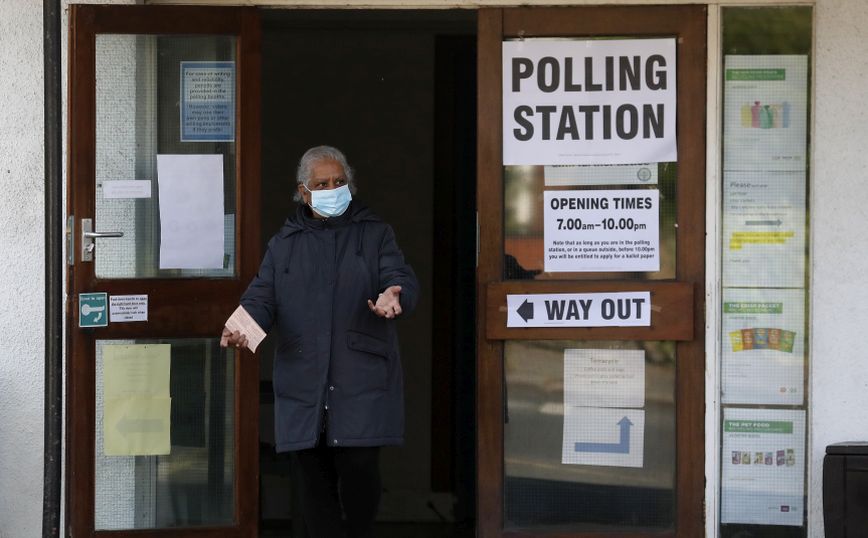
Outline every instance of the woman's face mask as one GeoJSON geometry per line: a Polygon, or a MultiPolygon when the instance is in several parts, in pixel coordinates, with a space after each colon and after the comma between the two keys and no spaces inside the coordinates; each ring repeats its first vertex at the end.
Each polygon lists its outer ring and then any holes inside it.
{"type": "Polygon", "coordinates": [[[348,207],[352,198],[348,184],[334,189],[326,190],[309,190],[305,184],[311,198],[310,207],[319,214],[325,217],[334,217],[342,215],[348,207]]]}

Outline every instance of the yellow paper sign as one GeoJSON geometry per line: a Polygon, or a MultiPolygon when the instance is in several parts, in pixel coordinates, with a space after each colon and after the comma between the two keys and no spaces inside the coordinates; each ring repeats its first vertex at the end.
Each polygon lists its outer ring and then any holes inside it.
{"type": "Polygon", "coordinates": [[[104,452],[106,456],[161,455],[170,454],[171,409],[170,386],[170,366],[171,346],[167,344],[147,344],[119,345],[103,346],[104,442],[104,452]]]}
{"type": "Polygon", "coordinates": [[[153,455],[166,455],[170,453],[170,425],[171,397],[146,398],[131,398],[105,400],[104,411],[104,453],[108,456],[153,455]]]}

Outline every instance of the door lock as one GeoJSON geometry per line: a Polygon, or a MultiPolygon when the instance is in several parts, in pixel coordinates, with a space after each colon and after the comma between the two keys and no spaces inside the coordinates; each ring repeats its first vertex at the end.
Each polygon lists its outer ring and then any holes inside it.
{"type": "Polygon", "coordinates": [[[93,261],[93,254],[95,250],[95,244],[94,240],[97,238],[119,238],[124,236],[124,232],[93,232],[93,226],[92,219],[81,219],[81,243],[82,247],[81,254],[81,259],[84,263],[93,261]]]}

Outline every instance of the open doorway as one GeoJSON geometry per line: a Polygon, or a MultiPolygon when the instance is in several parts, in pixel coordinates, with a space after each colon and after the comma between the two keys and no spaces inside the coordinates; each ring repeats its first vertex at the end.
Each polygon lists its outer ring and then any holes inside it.
{"type": "MultiPolygon", "coordinates": [[[[422,298],[415,313],[400,322],[406,413],[405,446],[382,450],[383,492],[376,536],[473,536],[475,513],[475,287],[476,224],[475,220],[476,74],[475,46],[476,12],[471,10],[435,11],[335,11],[269,10],[262,12],[262,240],[263,246],[293,210],[294,172],[299,157],[310,145],[327,144],[342,148],[356,172],[359,197],[394,228],[400,246],[419,277],[422,298]]],[[[272,349],[266,344],[261,353],[260,454],[260,526],[263,536],[307,537],[292,506],[293,484],[289,459],[273,452],[272,349]]]]}

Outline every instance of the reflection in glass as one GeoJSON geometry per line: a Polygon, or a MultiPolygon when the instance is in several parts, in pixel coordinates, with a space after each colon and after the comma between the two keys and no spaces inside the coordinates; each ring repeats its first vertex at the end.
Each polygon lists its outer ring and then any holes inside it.
{"type": "Polygon", "coordinates": [[[94,517],[96,530],[142,529],[232,524],[234,520],[235,480],[234,416],[235,359],[233,350],[220,348],[218,339],[154,339],[150,340],[97,340],[96,345],[95,482],[94,517]],[[170,376],[171,415],[170,454],[161,456],[106,456],[104,448],[104,428],[105,402],[103,382],[105,347],[119,344],[162,344],[171,344],[170,376]]]}
{"type": "Polygon", "coordinates": [[[228,36],[96,35],[96,128],[95,209],[94,230],[101,232],[124,232],[123,238],[97,239],[94,253],[96,277],[106,278],[230,277],[234,275],[235,255],[235,142],[180,142],[180,61],[235,61],[235,37],[228,36]],[[222,154],[224,182],[224,261],[222,269],[159,270],[160,228],[156,159],[157,154],[222,154]],[[151,182],[150,197],[132,198],[107,198],[104,183],[116,180],[145,180],[151,182]]]}
{"type": "MultiPolygon", "coordinates": [[[[527,528],[546,531],[661,531],[673,528],[675,508],[675,343],[650,341],[506,341],[504,351],[506,385],[504,441],[504,501],[505,527],[511,529],[527,528]],[[645,350],[644,405],[644,460],[641,468],[562,464],[564,416],[564,353],[566,349],[645,350]]],[[[617,432],[618,425],[612,424],[613,432],[617,432]]]]}
{"type": "MultiPolygon", "coordinates": [[[[547,279],[675,279],[676,255],[677,208],[676,197],[677,163],[661,163],[656,164],[617,167],[603,166],[574,167],[583,171],[578,176],[607,177],[606,182],[582,180],[568,181],[547,178],[545,166],[504,166],[504,278],[508,280],[547,279]],[[659,189],[660,199],[660,270],[656,272],[545,272],[544,192],[550,190],[620,190],[625,189],[659,189]],[[637,178],[633,169],[640,171],[640,178],[637,178]],[[656,178],[656,185],[648,178],[656,178]]],[[[576,230],[576,237],[580,240],[582,231],[576,230]]]]}

